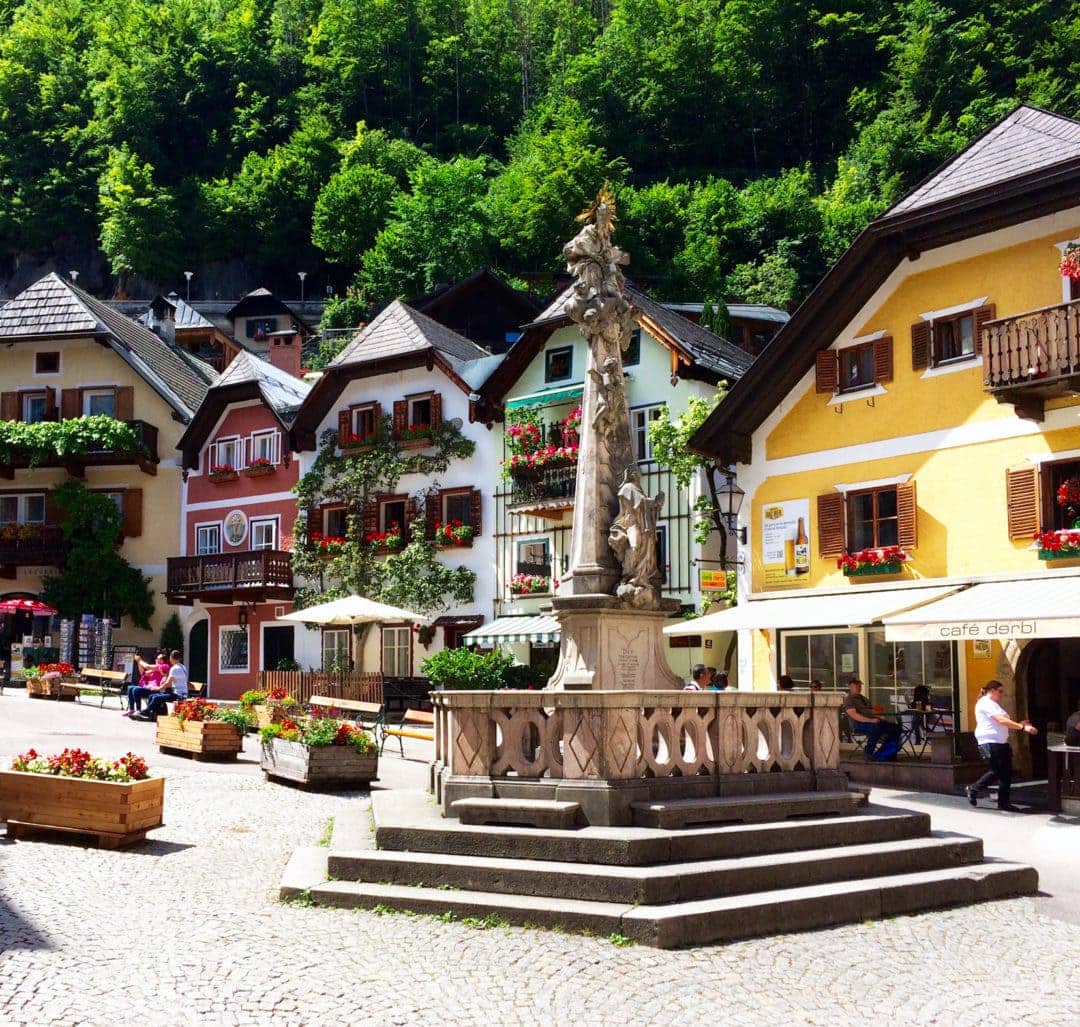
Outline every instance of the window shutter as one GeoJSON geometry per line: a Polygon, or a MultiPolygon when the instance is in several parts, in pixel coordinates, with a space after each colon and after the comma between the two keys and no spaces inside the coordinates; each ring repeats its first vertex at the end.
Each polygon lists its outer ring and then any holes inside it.
{"type": "Polygon", "coordinates": [[[67,420],[79,417],[81,413],[79,399],[80,397],[78,389],[61,389],[60,413],[61,419],[67,420]]]}
{"type": "Polygon", "coordinates": [[[370,498],[364,502],[362,510],[362,530],[364,538],[370,534],[378,531],[378,503],[376,499],[370,498]]]}
{"type": "Polygon", "coordinates": [[[401,438],[408,426],[407,420],[408,416],[408,405],[406,400],[395,400],[393,405],[392,432],[395,438],[401,438]]]}
{"type": "Polygon", "coordinates": [[[134,419],[134,388],[130,386],[124,387],[117,387],[115,391],[115,413],[116,419],[123,421],[128,421],[134,419]]]}
{"type": "Polygon", "coordinates": [[[377,402],[373,404],[373,419],[375,435],[376,439],[381,439],[383,435],[382,414],[381,404],[377,402]]]}
{"type": "Polygon", "coordinates": [[[128,488],[123,491],[121,532],[124,538],[134,538],[142,535],[143,491],[142,488],[128,488]]]}
{"type": "Polygon", "coordinates": [[[416,497],[412,496],[407,496],[405,503],[405,519],[406,523],[402,526],[404,539],[407,544],[412,538],[412,524],[419,518],[419,509],[416,497]]]}
{"type": "Polygon", "coordinates": [[[58,418],[58,408],[56,398],[56,390],[48,386],[45,390],[46,403],[45,412],[45,420],[50,421],[56,421],[58,418]]]}
{"type": "Polygon", "coordinates": [[[59,506],[54,502],[54,491],[51,490],[45,493],[45,523],[49,525],[56,525],[62,523],[64,516],[63,512],[59,506]]]}
{"type": "Polygon", "coordinates": [[[338,437],[339,445],[343,444],[343,440],[351,433],[350,411],[347,409],[339,411],[338,419],[338,437]]]}
{"type": "Polygon", "coordinates": [[[973,311],[973,320],[974,352],[980,355],[983,351],[983,344],[982,340],[983,328],[986,322],[994,319],[996,315],[994,304],[988,304],[973,311]]]}
{"type": "Polygon", "coordinates": [[[1006,495],[1008,532],[1010,540],[1030,540],[1039,530],[1039,510],[1038,467],[1031,466],[1006,471],[1006,495]]]}
{"type": "Polygon", "coordinates": [[[441,522],[443,518],[443,491],[432,490],[426,494],[425,503],[425,524],[426,538],[430,539],[434,538],[437,523],[441,522]]]}
{"type": "Polygon", "coordinates": [[[832,394],[837,391],[839,374],[838,369],[838,356],[836,352],[831,350],[824,350],[816,353],[816,389],[818,393],[832,394]]]}
{"type": "Polygon", "coordinates": [[[437,393],[432,395],[431,400],[431,428],[433,429],[442,424],[442,398],[441,394],[437,393]]]}
{"type": "Polygon", "coordinates": [[[927,368],[930,362],[931,333],[931,323],[924,321],[920,321],[913,324],[911,328],[912,358],[912,364],[913,370],[919,370],[927,368]]]}
{"type": "Polygon", "coordinates": [[[473,489],[470,495],[470,525],[473,529],[474,536],[479,536],[482,532],[482,492],[478,489],[473,489]]]}
{"type": "Polygon", "coordinates": [[[890,335],[873,341],[873,377],[875,383],[883,383],[892,381],[893,375],[893,341],[890,335]]]}
{"type": "Polygon", "coordinates": [[[835,492],[818,495],[817,509],[818,531],[818,548],[820,557],[838,557],[843,553],[846,547],[844,518],[845,500],[843,494],[835,492]]]}
{"type": "Polygon", "coordinates": [[[911,480],[897,486],[897,516],[898,543],[901,547],[908,548],[917,547],[917,513],[915,481],[911,480]]]}
{"type": "Polygon", "coordinates": [[[0,396],[0,419],[7,421],[16,421],[21,420],[21,415],[19,397],[18,392],[3,392],[0,396]]]}

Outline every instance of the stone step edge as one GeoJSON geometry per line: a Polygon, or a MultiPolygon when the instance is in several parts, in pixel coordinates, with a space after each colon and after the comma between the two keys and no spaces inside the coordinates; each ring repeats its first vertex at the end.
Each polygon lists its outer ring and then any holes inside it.
{"type": "Polygon", "coordinates": [[[313,903],[340,908],[388,907],[397,911],[484,919],[488,917],[525,927],[551,927],[611,935],[616,933],[652,947],[667,948],[732,941],[773,934],[816,929],[1036,893],[1039,878],[1033,867],[1001,861],[956,868],[767,892],[659,906],[647,906],[462,891],[338,881],[325,882],[309,891],[313,903]]]}
{"type": "Polygon", "coordinates": [[[320,845],[294,848],[287,863],[280,882],[278,895],[281,900],[285,901],[304,897],[319,885],[326,883],[329,875],[329,849],[320,845]]]}
{"type": "Polygon", "coordinates": [[[698,809],[714,806],[721,807],[733,805],[760,805],[764,806],[793,803],[813,804],[822,801],[847,801],[855,804],[860,801],[861,793],[850,790],[833,789],[818,791],[778,792],[742,795],[703,796],[668,800],[660,799],[630,803],[632,809],[660,810],[698,809]]]}

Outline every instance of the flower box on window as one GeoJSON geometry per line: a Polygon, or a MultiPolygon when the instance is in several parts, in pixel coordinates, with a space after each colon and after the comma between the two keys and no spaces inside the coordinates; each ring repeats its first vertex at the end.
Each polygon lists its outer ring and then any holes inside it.
{"type": "Polygon", "coordinates": [[[471,548],[474,535],[473,528],[459,520],[455,520],[447,523],[436,522],[433,541],[437,549],[471,548]]]}
{"type": "Polygon", "coordinates": [[[310,544],[318,557],[327,559],[338,556],[342,553],[347,540],[340,536],[325,536],[319,532],[312,532],[309,537],[310,544]]]}
{"type": "Polygon", "coordinates": [[[403,449],[421,449],[432,445],[433,434],[431,426],[426,424],[413,424],[399,430],[396,437],[403,449]]]}
{"type": "Polygon", "coordinates": [[[236,469],[229,465],[215,465],[210,468],[208,478],[212,483],[219,484],[238,480],[238,473],[236,469]]]}
{"type": "Polygon", "coordinates": [[[844,553],[836,562],[846,577],[898,574],[903,564],[911,559],[910,554],[899,546],[881,547],[864,549],[850,554],[844,553]]]}
{"type": "Polygon", "coordinates": [[[386,532],[369,532],[365,537],[365,541],[375,554],[396,552],[404,547],[404,537],[397,522],[391,524],[386,532]]]}
{"type": "Polygon", "coordinates": [[[1080,529],[1068,529],[1044,532],[1035,535],[1035,541],[1038,547],[1038,559],[1045,561],[1072,559],[1080,559],[1080,529]]]}
{"type": "Polygon", "coordinates": [[[510,591],[512,596],[523,596],[549,593],[551,589],[551,581],[549,577],[542,575],[519,574],[514,575],[510,583],[510,591]]]}
{"type": "Polygon", "coordinates": [[[256,478],[270,475],[276,470],[275,465],[265,458],[254,458],[243,470],[243,474],[250,478],[256,478]]]}

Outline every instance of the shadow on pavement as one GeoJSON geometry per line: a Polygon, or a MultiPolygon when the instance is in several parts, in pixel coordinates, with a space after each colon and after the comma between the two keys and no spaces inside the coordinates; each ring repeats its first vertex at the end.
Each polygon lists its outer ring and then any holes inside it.
{"type": "Polygon", "coordinates": [[[55,948],[46,936],[15,910],[1,894],[0,896],[0,953],[13,950],[49,950],[55,948]]]}

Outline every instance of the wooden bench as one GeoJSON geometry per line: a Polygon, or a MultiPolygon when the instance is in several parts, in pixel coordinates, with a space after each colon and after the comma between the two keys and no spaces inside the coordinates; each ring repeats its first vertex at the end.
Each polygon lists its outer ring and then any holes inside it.
{"type": "Polygon", "coordinates": [[[404,714],[400,724],[393,726],[382,724],[382,741],[380,747],[380,755],[385,747],[387,735],[398,737],[402,758],[404,754],[403,739],[407,737],[421,740],[434,741],[434,713],[408,709],[404,714]],[[420,730],[421,726],[432,727],[430,731],[420,730]]]}
{"type": "Polygon", "coordinates": [[[79,703],[86,692],[101,696],[99,706],[103,708],[105,696],[112,695],[118,696],[123,707],[129,681],[126,672],[94,668],[84,668],[81,673],[84,678],[92,679],[90,683],[64,684],[63,688],[74,692],[79,703]]]}
{"type": "Polygon", "coordinates": [[[312,695],[307,702],[308,706],[328,710],[332,709],[352,715],[352,719],[363,728],[373,732],[384,725],[384,712],[381,704],[319,695],[312,695]]]}

